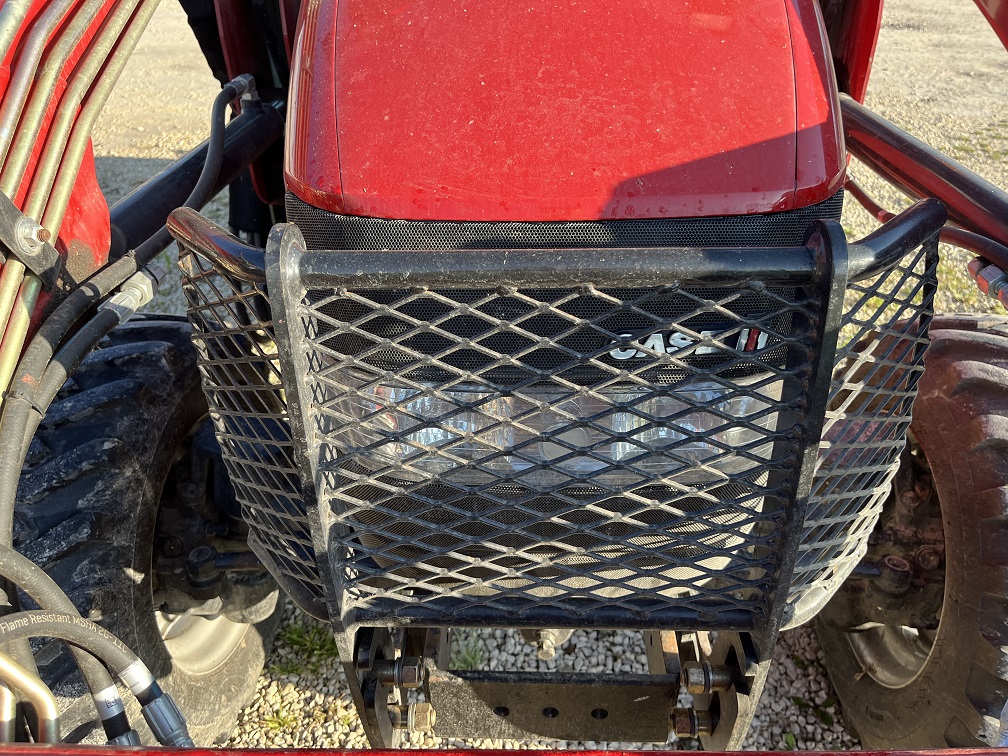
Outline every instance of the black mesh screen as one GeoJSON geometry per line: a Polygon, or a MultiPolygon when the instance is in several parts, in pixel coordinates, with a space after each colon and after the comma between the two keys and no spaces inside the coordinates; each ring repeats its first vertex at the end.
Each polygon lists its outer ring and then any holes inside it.
{"type": "Polygon", "coordinates": [[[524,248],[706,247],[784,247],[800,245],[813,221],[820,219],[840,219],[843,202],[843,190],[823,202],[796,210],[765,214],[707,218],[556,222],[458,222],[401,220],[339,215],[308,205],[292,194],[287,195],[287,218],[299,227],[309,249],[382,250],[426,250],[524,248]]]}

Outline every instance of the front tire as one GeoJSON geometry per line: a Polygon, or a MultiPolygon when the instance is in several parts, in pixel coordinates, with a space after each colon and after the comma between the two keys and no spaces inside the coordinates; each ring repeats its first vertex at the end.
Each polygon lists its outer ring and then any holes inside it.
{"type": "MultiPolygon", "coordinates": [[[[154,611],[152,561],[158,510],[170,469],[183,457],[188,433],[207,413],[187,324],[182,319],[132,322],[113,331],[98,349],[87,358],[52,405],[32,443],[20,483],[15,522],[15,547],[42,566],[66,592],[83,616],[99,622],[138,654],[177,702],[197,744],[211,744],[229,736],[241,708],[251,699],[279,620],[279,605],[257,624],[240,623],[223,617],[167,616],[154,611]]],[[[55,642],[36,654],[41,675],[68,704],[62,718],[66,740],[102,740],[91,704],[70,656],[55,642]]],[[[142,738],[149,738],[135,701],[126,697],[127,713],[142,738]]]]}
{"type": "Polygon", "coordinates": [[[927,459],[940,508],[945,542],[945,589],[938,629],[933,635],[893,626],[872,629],[864,633],[846,632],[819,619],[816,628],[830,677],[842,704],[846,723],[858,732],[866,749],[971,747],[995,744],[1001,714],[1008,699],[1008,515],[1008,322],[1001,317],[936,317],[931,327],[931,342],[913,413],[912,431],[927,459]]]}

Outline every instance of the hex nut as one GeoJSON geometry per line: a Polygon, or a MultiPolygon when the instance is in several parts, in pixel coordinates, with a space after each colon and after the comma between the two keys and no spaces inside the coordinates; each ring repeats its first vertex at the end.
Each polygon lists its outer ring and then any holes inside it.
{"type": "Polygon", "coordinates": [[[713,733],[713,719],[710,711],[698,710],[691,708],[674,708],[671,717],[673,732],[679,737],[697,738],[701,735],[707,735],[713,733]]]}
{"type": "Polygon", "coordinates": [[[938,551],[933,548],[927,547],[922,547],[916,554],[916,563],[924,570],[933,570],[938,568],[941,563],[941,556],[938,551]]]}
{"type": "Polygon", "coordinates": [[[410,704],[408,716],[408,728],[410,732],[425,733],[429,733],[433,731],[436,720],[436,711],[431,703],[423,702],[410,704]]]}
{"type": "Polygon", "coordinates": [[[425,667],[422,659],[415,657],[407,657],[399,660],[396,681],[399,686],[408,689],[415,689],[420,687],[423,682],[425,667]]]}
{"type": "Polygon", "coordinates": [[[682,665],[682,671],[685,678],[685,682],[687,690],[690,694],[701,694],[707,692],[707,679],[701,662],[684,662],[682,665]]]}
{"type": "Polygon", "coordinates": [[[982,269],[976,277],[976,282],[980,290],[985,294],[992,296],[996,296],[998,292],[1008,279],[1008,275],[998,267],[991,265],[982,269]]]}

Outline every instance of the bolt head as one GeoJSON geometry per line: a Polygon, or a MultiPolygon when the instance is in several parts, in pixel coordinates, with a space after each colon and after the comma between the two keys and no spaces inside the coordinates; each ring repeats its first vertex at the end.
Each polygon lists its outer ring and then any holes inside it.
{"type": "Polygon", "coordinates": [[[555,643],[550,639],[541,639],[538,644],[537,655],[540,660],[547,661],[554,658],[556,654],[556,650],[555,643]]]}
{"type": "Polygon", "coordinates": [[[685,662],[682,666],[682,671],[685,677],[685,681],[688,692],[692,694],[704,693],[706,690],[706,678],[701,662],[685,662]]]}
{"type": "Polygon", "coordinates": [[[995,266],[991,265],[982,269],[976,277],[976,282],[980,290],[985,294],[992,296],[996,296],[998,290],[1005,282],[1008,277],[1005,272],[995,266]]]}
{"type": "Polygon", "coordinates": [[[941,556],[937,551],[931,548],[923,548],[918,551],[916,558],[917,563],[923,570],[933,570],[939,568],[941,561],[941,556]]]}
{"type": "Polygon", "coordinates": [[[410,705],[409,716],[409,732],[429,733],[433,731],[436,720],[436,711],[430,703],[424,702],[421,702],[410,705]]]}
{"type": "Polygon", "coordinates": [[[690,710],[685,708],[674,708],[672,714],[672,728],[677,737],[695,737],[696,733],[693,720],[690,710]]]}
{"type": "Polygon", "coordinates": [[[423,680],[424,668],[423,660],[418,658],[404,658],[401,663],[399,684],[404,688],[411,689],[419,688],[422,684],[423,680]]]}
{"type": "Polygon", "coordinates": [[[182,541],[177,537],[173,536],[169,536],[161,542],[160,550],[162,554],[167,557],[176,557],[181,555],[184,547],[182,541]]]}

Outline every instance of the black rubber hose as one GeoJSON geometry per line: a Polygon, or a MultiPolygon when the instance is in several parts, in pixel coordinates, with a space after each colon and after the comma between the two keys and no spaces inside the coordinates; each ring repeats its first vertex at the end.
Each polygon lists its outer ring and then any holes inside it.
{"type": "MultiPolygon", "coordinates": [[[[13,583],[24,592],[44,610],[53,611],[79,616],[79,612],[67,596],[43,569],[8,546],[0,544],[0,575],[13,583]]],[[[93,696],[111,690],[116,691],[113,679],[101,661],[87,651],[71,645],[71,651],[93,696]]],[[[103,712],[99,711],[99,716],[109,741],[124,734],[131,729],[125,713],[107,718],[101,718],[103,712]]]]}
{"type": "MultiPolygon", "coordinates": [[[[100,316],[95,324],[86,326],[55,372],[48,372],[55,350],[82,317],[158,254],[171,240],[166,227],[162,227],[154,236],[120,259],[98,271],[63,301],[43,323],[20,360],[0,417],[0,446],[9,449],[19,449],[19,454],[0,454],[0,545],[12,546],[13,519],[20,472],[34,432],[62,382],[51,390],[51,385],[60,374],[65,378],[108,331],[106,318],[100,316]],[[37,390],[49,373],[44,394],[51,394],[42,407],[36,403],[37,390]]],[[[235,85],[227,84],[215,98],[211,116],[211,131],[206,160],[198,182],[184,204],[188,207],[201,208],[212,195],[223,160],[227,106],[239,94],[235,85]]]]}
{"type": "Polygon", "coordinates": [[[17,442],[5,444],[8,449],[19,449],[17,454],[7,453],[0,462],[0,545],[11,546],[18,479],[34,433],[49,407],[67,378],[80,364],[99,341],[120,323],[115,311],[108,309],[100,312],[81,329],[51,360],[39,380],[32,383],[34,390],[29,394],[24,383],[8,395],[3,415],[3,437],[17,442]]]}
{"type": "MultiPolygon", "coordinates": [[[[227,107],[239,95],[235,85],[228,83],[215,98],[211,112],[211,127],[206,158],[198,181],[183,205],[193,209],[200,209],[212,198],[224,159],[227,107]]],[[[171,242],[171,236],[166,226],[162,226],[153,236],[136,247],[133,252],[138,268],[147,265],[171,242]]]]}
{"type": "MultiPolygon", "coordinates": [[[[27,384],[32,393],[42,371],[51,359],[56,347],[80,319],[96,304],[107,296],[138,270],[149,263],[164,247],[161,237],[171,238],[167,228],[163,226],[155,235],[122,258],[98,271],[65,299],[43,323],[20,361],[12,386],[12,393],[27,384]]],[[[223,159],[227,106],[238,94],[233,84],[227,84],[214,100],[211,117],[211,129],[206,160],[200,177],[185,203],[186,207],[201,208],[211,197],[223,159]]]]}
{"type": "MultiPolygon", "coordinates": [[[[30,426],[38,427],[30,419],[34,409],[45,410],[36,399],[37,390],[58,346],[82,317],[138,270],[152,260],[164,246],[160,236],[171,236],[163,226],[155,236],[140,245],[130,253],[97,272],[63,301],[43,323],[21,358],[9,391],[0,423],[0,444],[9,439],[17,441],[6,442],[6,448],[23,448],[26,454],[31,435],[27,432],[30,426]]],[[[211,116],[211,129],[206,160],[200,177],[186,201],[185,207],[201,208],[212,195],[223,160],[227,107],[239,92],[234,85],[228,83],[214,99],[211,116]]],[[[7,454],[0,462],[0,543],[10,544],[17,485],[24,456],[7,454]]]]}
{"type": "Polygon", "coordinates": [[[44,372],[35,395],[35,406],[44,414],[68,378],[100,341],[120,323],[119,315],[111,309],[103,309],[83,327],[60,349],[44,372]]]}
{"type": "Polygon", "coordinates": [[[187,199],[183,206],[197,209],[201,208],[212,196],[223,161],[224,154],[227,107],[238,95],[238,90],[233,83],[226,84],[215,98],[211,112],[211,127],[207,155],[199,180],[187,199]]]}
{"type": "Polygon", "coordinates": [[[129,675],[128,670],[134,665],[145,668],[135,654],[115,636],[89,620],[71,614],[44,610],[34,610],[15,613],[0,618],[0,642],[41,637],[49,637],[65,641],[85,650],[100,659],[121,678],[129,675]]]}

